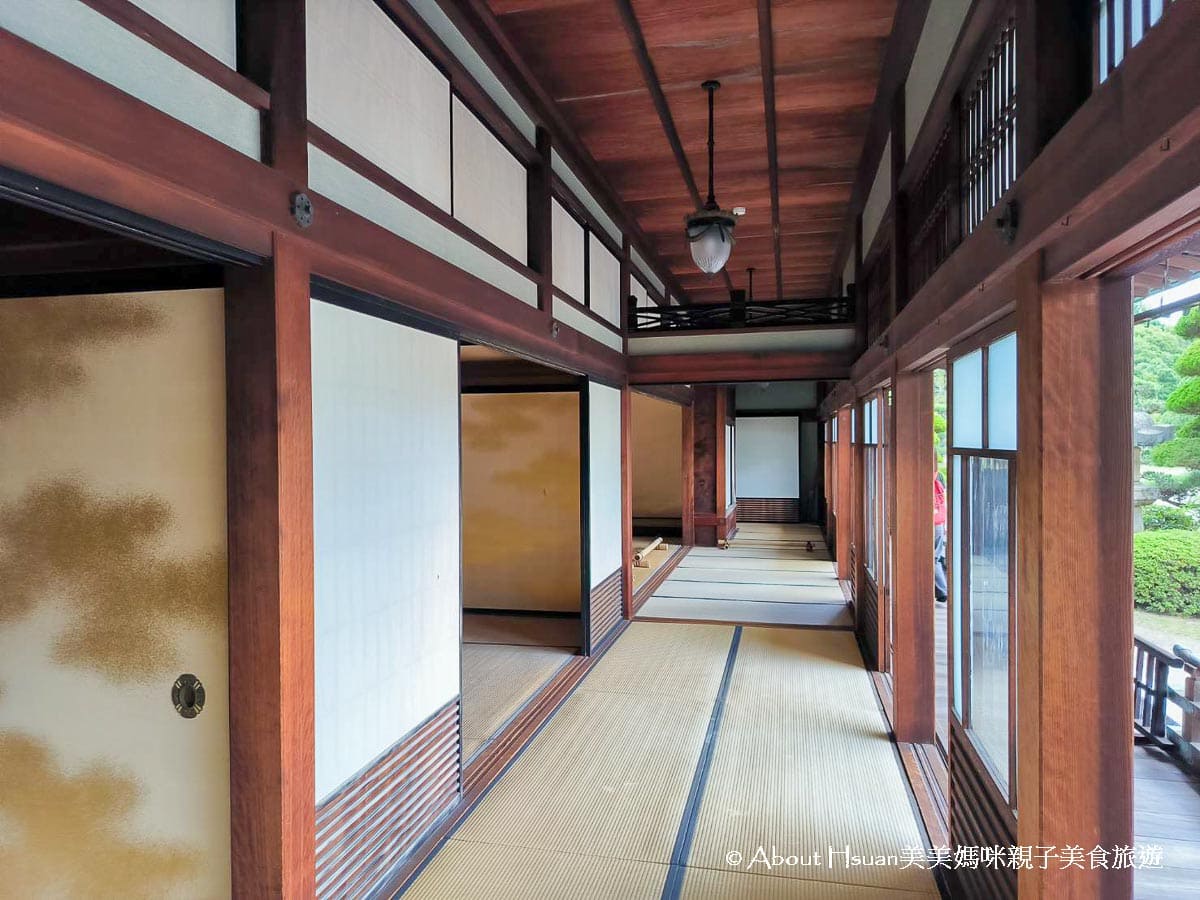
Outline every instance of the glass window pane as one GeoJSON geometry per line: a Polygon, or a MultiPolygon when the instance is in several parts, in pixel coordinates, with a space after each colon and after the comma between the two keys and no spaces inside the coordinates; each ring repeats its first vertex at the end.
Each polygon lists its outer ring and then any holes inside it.
{"type": "Polygon", "coordinates": [[[977,350],[954,361],[952,374],[953,388],[951,415],[953,427],[952,444],[964,448],[982,448],[982,350],[977,350]]]}
{"type": "Polygon", "coordinates": [[[970,612],[970,701],[969,724],[980,748],[991,763],[1000,785],[1007,786],[1009,758],[1009,462],[1003,459],[973,458],[968,463],[970,551],[966,563],[970,612]]]}
{"type": "Polygon", "coordinates": [[[988,447],[996,449],[1017,450],[1017,348],[1015,332],[991,344],[988,351],[987,375],[988,379],[988,400],[987,405],[988,427],[988,447]]]}

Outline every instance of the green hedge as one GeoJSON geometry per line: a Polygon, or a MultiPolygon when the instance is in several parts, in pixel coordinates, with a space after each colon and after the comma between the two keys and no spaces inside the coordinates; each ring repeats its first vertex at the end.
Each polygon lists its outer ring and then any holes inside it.
{"type": "Polygon", "coordinates": [[[1134,535],[1134,590],[1136,607],[1158,613],[1200,617],[1200,530],[1159,530],[1144,532],[1134,535]]]}
{"type": "Polygon", "coordinates": [[[1142,517],[1145,530],[1193,530],[1197,527],[1192,517],[1186,510],[1168,506],[1147,506],[1142,509],[1142,517]]]}

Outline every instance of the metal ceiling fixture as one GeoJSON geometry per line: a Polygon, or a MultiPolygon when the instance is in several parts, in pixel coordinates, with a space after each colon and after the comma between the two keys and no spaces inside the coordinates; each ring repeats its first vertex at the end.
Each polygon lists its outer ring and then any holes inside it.
{"type": "Polygon", "coordinates": [[[717,80],[708,80],[701,85],[708,94],[708,196],[703,208],[686,218],[686,234],[693,260],[705,274],[713,275],[721,271],[729,259],[734,243],[735,214],[731,211],[722,210],[715,199],[714,186],[714,95],[720,84],[717,80]]]}

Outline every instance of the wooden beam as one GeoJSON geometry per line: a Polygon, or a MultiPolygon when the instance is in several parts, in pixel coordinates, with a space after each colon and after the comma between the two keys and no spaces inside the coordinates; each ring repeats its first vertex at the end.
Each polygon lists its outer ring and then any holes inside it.
{"type": "Polygon", "coordinates": [[[776,299],[781,301],[784,296],[783,273],[782,264],[777,125],[775,91],[774,40],[771,11],[771,0],[758,0],[758,37],[760,49],[760,63],[763,86],[771,208],[772,234],[775,269],[776,299]]]}
{"type": "Polygon", "coordinates": [[[537,162],[530,167],[527,180],[528,265],[538,274],[538,308],[548,316],[553,316],[553,242],[552,219],[552,142],[548,131],[539,127],[536,137],[537,162]]]}
{"type": "Polygon", "coordinates": [[[633,554],[633,519],[632,504],[633,480],[631,391],[627,385],[621,392],[620,408],[621,486],[622,550],[623,618],[632,619],[634,613],[633,554]]]}
{"type": "MultiPolygon", "coordinates": [[[[1128,281],[1043,283],[1037,259],[1024,263],[1017,275],[1018,405],[1020,445],[1017,477],[1017,697],[1018,845],[1133,846],[1133,760],[1130,649],[1132,645],[1132,545],[1131,346],[1130,289],[1128,281]]],[[[1132,894],[1133,870],[1034,868],[1018,873],[1022,898],[1127,898],[1132,894]]]]}
{"type": "Polygon", "coordinates": [[[235,898],[305,897],[314,895],[315,788],[314,761],[313,535],[310,314],[310,271],[307,259],[294,241],[279,235],[273,259],[259,268],[229,268],[226,286],[229,569],[229,646],[231,846],[232,891],[235,898]]]}
{"type": "Polygon", "coordinates": [[[930,371],[897,374],[894,384],[893,433],[889,449],[892,458],[894,511],[893,524],[893,580],[892,589],[894,622],[893,697],[893,726],[897,741],[912,743],[934,743],[936,726],[935,677],[933,494],[932,481],[936,468],[933,438],[933,380],[930,371]]]}
{"type": "Polygon", "coordinates": [[[811,352],[690,354],[628,357],[628,378],[631,384],[693,384],[774,380],[835,380],[847,377],[852,355],[843,351],[815,351],[811,352]]]}

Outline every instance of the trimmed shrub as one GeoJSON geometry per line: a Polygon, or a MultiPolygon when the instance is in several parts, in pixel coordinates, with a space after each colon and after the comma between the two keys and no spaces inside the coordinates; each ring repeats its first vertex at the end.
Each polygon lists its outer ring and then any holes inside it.
{"type": "Polygon", "coordinates": [[[1189,345],[1176,361],[1175,370],[1179,375],[1187,377],[1200,375],[1200,340],[1189,345]]]}
{"type": "Polygon", "coordinates": [[[1144,532],[1134,535],[1134,598],[1136,607],[1163,614],[1200,617],[1200,530],[1159,530],[1144,532]]]}
{"type": "Polygon", "coordinates": [[[1169,441],[1153,447],[1151,456],[1154,464],[1165,467],[1179,467],[1196,468],[1200,467],[1200,438],[1177,437],[1169,441]]]}
{"type": "Polygon", "coordinates": [[[1146,530],[1193,530],[1196,526],[1195,522],[1190,514],[1186,510],[1168,506],[1145,506],[1142,511],[1143,524],[1146,530]]]}

